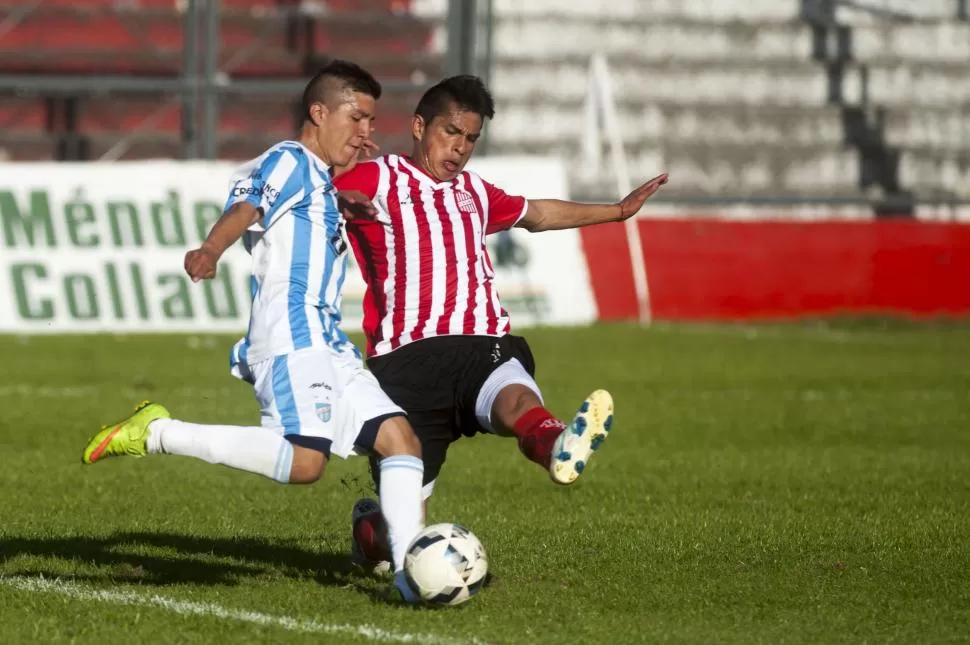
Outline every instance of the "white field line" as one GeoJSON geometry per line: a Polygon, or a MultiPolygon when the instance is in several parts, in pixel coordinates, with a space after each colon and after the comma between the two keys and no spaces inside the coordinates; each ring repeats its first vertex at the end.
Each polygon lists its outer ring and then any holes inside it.
{"type": "Polygon", "coordinates": [[[86,587],[69,581],[39,577],[18,577],[0,577],[0,585],[27,593],[51,593],[80,600],[113,604],[145,606],[154,607],[182,615],[205,616],[278,628],[293,632],[330,634],[357,637],[379,642],[437,645],[485,645],[484,641],[475,639],[465,640],[428,635],[388,631],[371,625],[330,624],[317,621],[228,608],[215,604],[179,600],[153,594],[139,594],[132,591],[116,591],[86,587]]]}

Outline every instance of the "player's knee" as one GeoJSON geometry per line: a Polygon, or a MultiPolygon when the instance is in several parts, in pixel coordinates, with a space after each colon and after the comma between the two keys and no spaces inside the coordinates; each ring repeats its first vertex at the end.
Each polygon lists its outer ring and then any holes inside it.
{"type": "Polygon", "coordinates": [[[385,457],[397,455],[408,455],[421,457],[421,445],[419,440],[405,416],[395,416],[384,420],[378,431],[374,449],[380,456],[385,457]]]}
{"type": "Polygon", "coordinates": [[[322,452],[317,450],[300,446],[294,446],[292,463],[289,478],[289,484],[309,484],[318,481],[324,473],[327,461],[326,455],[322,452]]]}
{"type": "Polygon", "coordinates": [[[511,384],[502,389],[496,398],[492,408],[492,421],[498,421],[501,425],[511,427],[518,418],[530,409],[543,405],[536,393],[532,389],[520,384],[511,384]]]}
{"type": "Polygon", "coordinates": [[[317,481],[322,477],[323,469],[301,468],[294,466],[291,472],[288,484],[311,484],[317,481]]]}

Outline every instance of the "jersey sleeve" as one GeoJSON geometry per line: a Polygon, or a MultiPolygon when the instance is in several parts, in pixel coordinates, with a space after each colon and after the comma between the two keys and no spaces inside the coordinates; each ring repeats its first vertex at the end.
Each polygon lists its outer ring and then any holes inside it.
{"type": "Polygon", "coordinates": [[[525,197],[509,195],[501,189],[482,179],[488,199],[488,219],[486,227],[486,234],[491,234],[512,228],[526,213],[528,206],[528,202],[525,197]]]}
{"type": "Polygon", "coordinates": [[[338,191],[345,191],[354,190],[362,192],[365,196],[373,200],[377,196],[380,171],[377,163],[373,162],[365,162],[359,164],[349,171],[334,178],[334,185],[338,191]]]}
{"type": "Polygon", "coordinates": [[[253,228],[265,230],[291,205],[304,194],[304,179],[307,173],[309,163],[305,156],[286,149],[279,149],[270,153],[248,173],[240,172],[240,177],[233,182],[225,208],[226,210],[239,203],[249,203],[262,211],[262,218],[253,228]]]}

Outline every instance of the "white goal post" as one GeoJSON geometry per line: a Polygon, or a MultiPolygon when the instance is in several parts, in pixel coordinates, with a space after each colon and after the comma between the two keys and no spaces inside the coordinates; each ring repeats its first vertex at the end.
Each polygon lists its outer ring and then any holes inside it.
{"type": "MultiPolygon", "coordinates": [[[[628,161],[623,142],[611,77],[605,56],[597,51],[590,59],[587,91],[584,104],[585,126],[581,142],[581,148],[585,164],[591,167],[601,167],[603,141],[609,146],[611,170],[616,182],[616,191],[619,199],[624,197],[633,190],[628,161]]],[[[638,305],[638,318],[641,324],[649,324],[652,319],[648,278],[638,225],[634,216],[624,222],[638,305]]]]}

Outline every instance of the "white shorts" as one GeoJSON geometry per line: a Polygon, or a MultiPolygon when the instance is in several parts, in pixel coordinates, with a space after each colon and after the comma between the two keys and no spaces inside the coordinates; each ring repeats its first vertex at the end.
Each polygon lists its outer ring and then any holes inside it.
{"type": "Polygon", "coordinates": [[[511,358],[493,371],[480,388],[476,401],[476,419],[482,427],[492,433],[499,434],[491,422],[491,411],[500,392],[505,388],[511,385],[521,385],[533,391],[542,403],[543,400],[542,394],[536,382],[517,358],[511,358]]]}
{"type": "Polygon", "coordinates": [[[288,437],[307,437],[309,441],[294,440],[295,444],[322,449],[343,458],[363,452],[355,449],[355,443],[365,424],[372,419],[405,414],[384,392],[374,376],[364,368],[362,362],[352,354],[338,353],[328,349],[307,348],[262,361],[248,366],[256,397],[261,408],[262,426],[273,429],[288,437]]]}

